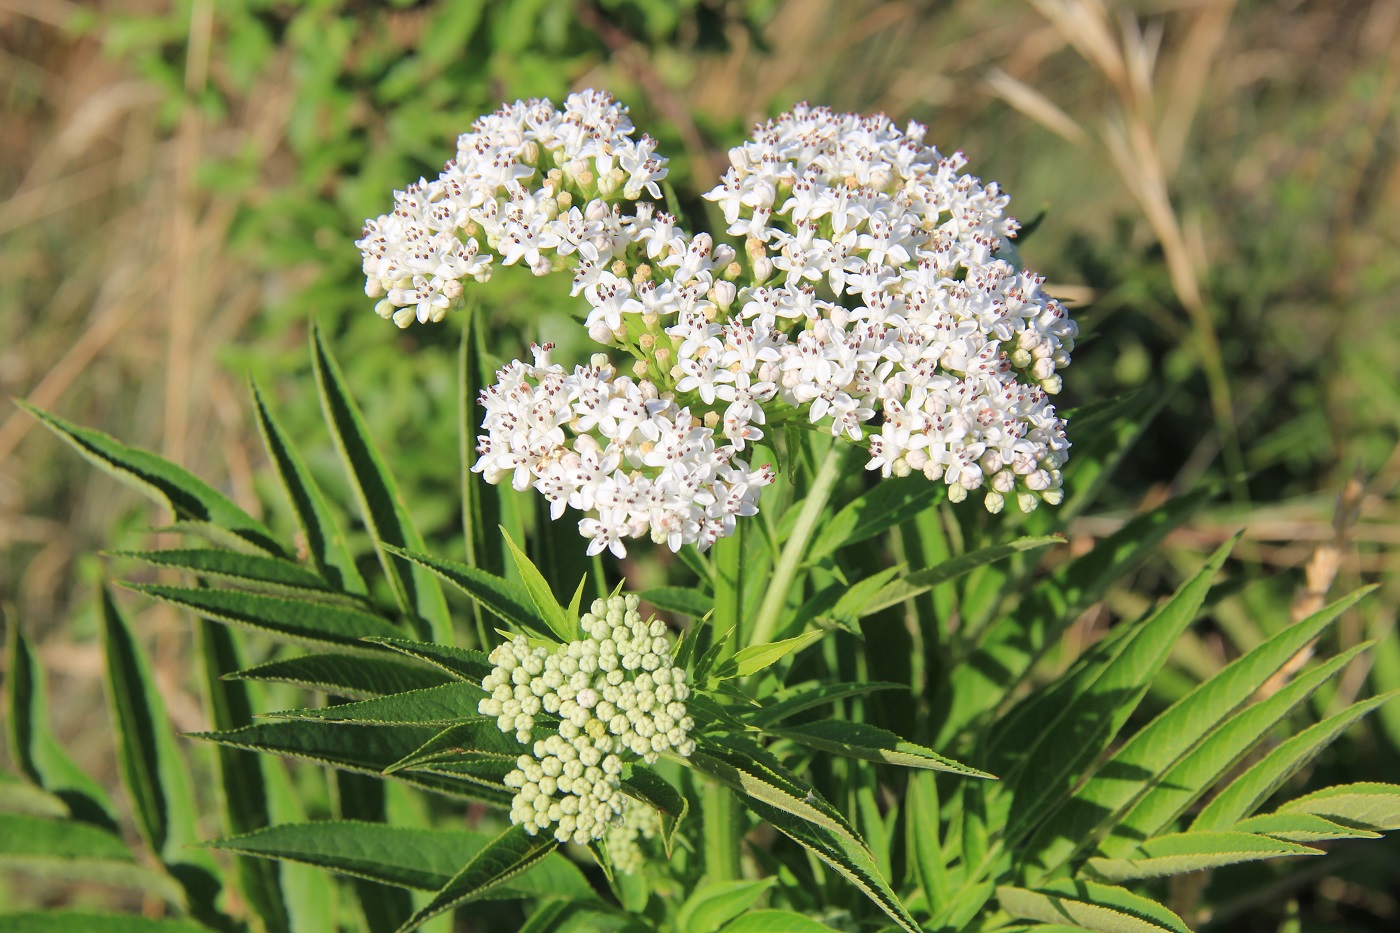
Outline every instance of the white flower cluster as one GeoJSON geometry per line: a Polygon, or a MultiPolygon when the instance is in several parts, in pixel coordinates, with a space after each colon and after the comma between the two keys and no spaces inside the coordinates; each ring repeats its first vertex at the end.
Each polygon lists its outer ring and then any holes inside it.
{"type": "Polygon", "coordinates": [[[1079,331],[1060,304],[1042,292],[1043,279],[1003,259],[1002,246],[1019,228],[999,187],[962,172],[966,159],[924,144],[925,127],[802,105],[756,128],[750,141],[733,149],[722,182],[709,193],[742,251],[686,229],[650,202],[667,170],[650,137],[634,140],[625,108],[598,91],[571,95],[560,110],[544,100],[520,101],[476,122],[439,179],[398,192],[396,212],[369,223],[361,241],[369,292],[399,324],[438,318],[460,299],[465,278],[489,278],[493,256],[508,265],[523,261],[537,275],[566,270],[589,309],[585,324],[592,339],[636,357],[636,381],[617,378],[604,362],[568,373],[545,362],[508,365],[482,399],[487,411],[477,468],[492,483],[510,476],[518,490],[532,485],[551,500],[556,519],[567,505],[581,510],[590,553],[625,553],[624,539],[649,535],[675,549],[688,542],[704,547],[733,531],[735,517],[755,513],[759,489],[774,477],[733,457],[764,437],[765,425],[801,419],[868,448],[868,468],[889,477],[920,473],[946,485],[952,502],[981,489],[987,509],[1000,511],[1011,497],[1022,510],[1059,501],[1069,442],[1052,402],[1079,331]]]}
{"type": "Polygon", "coordinates": [[[560,110],[545,98],[516,102],[476,121],[469,132],[459,136],[457,155],[434,181],[423,179],[396,193],[394,211],[367,222],[360,240],[368,296],[381,299],[375,310],[404,328],[414,321],[438,321],[462,299],[464,279],[488,280],[497,256],[506,266],[522,261],[538,276],[581,260],[603,269],[629,240],[622,230],[622,216],[610,202],[637,199],[644,192],[659,198],[658,182],[667,176],[666,160],[655,155],[656,141],[645,135],[635,140],[626,109],[604,92],[586,91],[570,95],[560,110]]]}
{"type": "Polygon", "coordinates": [[[605,838],[608,856],[614,870],[626,874],[637,874],[642,868],[646,859],[639,840],[651,840],[662,832],[661,815],[652,807],[629,798],[624,804],[621,821],[608,829],[605,838]]]}
{"type": "Polygon", "coordinates": [[[735,457],[735,445],[716,445],[713,431],[667,397],[661,396],[653,383],[617,375],[601,354],[591,364],[568,373],[548,358],[552,346],[534,347],[534,365],[515,360],[497,373],[498,382],[481,393],[486,434],[479,437],[478,459],[472,468],[494,484],[509,476],[515,489],[533,487],[550,500],[552,517],[559,518],[567,505],[585,513],[579,532],[590,540],[589,555],[609,549],[619,557],[626,555],[624,539],[648,535],[675,550],[689,542],[703,549],[732,531],[737,517],[756,514],[759,490],[775,478],[770,466],[753,469],[735,457]]]}
{"type": "Polygon", "coordinates": [[[666,751],[689,757],[696,745],[689,735],[694,724],[684,705],[690,694],[684,671],[673,666],[664,622],[641,620],[636,595],[595,601],[580,623],[587,637],[549,651],[542,647],[531,648],[523,635],[496,647],[489,657],[494,666],[481,685],[490,694],[479,702],[479,713],[496,718],[499,729],[530,746],[537,716],[558,717],[558,731],[532,743],[532,754],[522,755],[504,782],[516,790],[510,818],[533,834],[552,825],[558,840],[583,843],[600,838],[622,815],[624,798],[619,786],[624,756],[634,756],[653,764],[666,751]]]}
{"type": "Polygon", "coordinates": [[[731,235],[744,236],[750,281],[722,311],[738,313],[723,326],[707,315],[684,318],[666,331],[679,341],[677,366],[687,376],[678,387],[733,400],[725,416],[725,436],[734,437],[762,418],[758,405],[774,398],[839,435],[869,442],[869,469],[900,476],[917,470],[947,484],[954,502],[985,484],[987,508],[997,512],[1013,492],[1022,510],[1060,501],[1060,473],[1069,445],[1049,397],[1062,387],[1058,368],[1068,364],[1078,330],[1058,302],[1041,293],[1042,278],[1019,270],[996,254],[1018,224],[1004,213],[1008,199],[997,186],[958,172],[966,162],[960,152],[948,157],[923,144],[924,127],[913,123],[902,133],[888,119],[800,106],[757,128],[751,141],[730,151],[731,168],[707,197],[719,205],[731,235]]]}

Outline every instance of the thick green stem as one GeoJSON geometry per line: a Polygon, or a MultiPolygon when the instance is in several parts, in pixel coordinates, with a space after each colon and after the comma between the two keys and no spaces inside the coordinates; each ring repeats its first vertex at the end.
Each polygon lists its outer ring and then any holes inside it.
{"type": "Polygon", "coordinates": [[[765,644],[773,638],[782,612],[813,533],[830,497],[844,472],[843,468],[850,446],[838,441],[827,453],[803,499],[799,515],[775,565],[762,602],[747,641],[749,645],[765,644]]]}
{"type": "MultiPolygon", "coordinates": [[[[740,805],[732,790],[710,780],[704,786],[702,794],[703,852],[707,876],[713,881],[735,880],[741,877],[740,805]]],[[[720,653],[721,660],[733,654],[737,645],[742,644],[743,560],[745,525],[741,518],[733,536],[716,542],[713,552],[715,606],[711,624],[712,637],[722,638],[734,627],[733,635],[726,639],[720,653]]]]}

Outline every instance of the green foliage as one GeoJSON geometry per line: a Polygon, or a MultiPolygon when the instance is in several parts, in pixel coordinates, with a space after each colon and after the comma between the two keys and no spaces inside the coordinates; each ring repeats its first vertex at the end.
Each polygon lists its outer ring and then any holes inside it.
{"type": "MultiPolygon", "coordinates": [[[[594,865],[506,820],[520,743],[477,709],[497,638],[522,635],[538,646],[577,638],[586,578],[566,609],[546,568],[504,530],[492,545],[500,572],[428,554],[323,337],[313,333],[312,350],[326,413],[378,571],[349,545],[332,502],[319,492],[260,395],[253,398],[270,456],[296,516],[306,555],[272,537],[250,550],[256,522],[172,464],[39,413],[41,421],[115,474],[159,478],[143,484],[207,545],[113,553],[123,565],[190,577],[192,585],[130,581],[126,589],[188,611],[200,620],[201,676],[215,728],[192,736],[213,744],[224,838],[197,850],[199,803],[143,652],[110,596],[103,594],[100,619],[118,759],[135,823],[157,870],[146,869],[113,831],[112,808],[47,736],[39,674],[23,637],[11,633],[8,732],[23,779],[0,782],[5,866],[89,877],[152,894],[208,927],[232,928],[214,894],[234,887],[267,929],[293,929],[299,898],[285,873],[309,866],[346,878],[357,896],[333,924],[411,930],[466,905],[527,930],[610,929],[728,933],[821,929],[835,910],[861,924],[920,930],[1076,928],[1114,933],[1182,933],[1186,922],[1156,900],[1152,879],[1323,854],[1319,842],[1373,838],[1400,825],[1400,786],[1366,781],[1285,794],[1270,813],[1258,812],[1333,741],[1391,695],[1364,696],[1312,717],[1308,702],[1369,647],[1365,643],[1331,653],[1287,678],[1279,675],[1366,594],[1362,590],[1272,634],[1168,703],[1153,694],[1183,637],[1224,593],[1231,539],[1139,620],[1123,620],[1081,653],[1057,656],[1071,619],[1121,583],[1206,497],[1174,499],[1043,574],[1032,559],[1064,540],[1047,519],[1005,544],[981,543],[996,527],[935,538],[957,524],[938,503],[914,499],[901,483],[868,491],[843,474],[816,475],[766,541],[735,539],[687,583],[646,591],[653,604],[691,620],[672,655],[689,675],[696,751],[624,766],[621,791],[656,814],[660,826],[637,873],[622,871],[606,840],[589,847],[594,865]],[[332,770],[341,819],[277,816],[272,806],[290,761],[332,770]],[[443,581],[484,624],[450,631],[443,581]],[[792,599],[767,600],[766,568],[791,574],[792,599]],[[390,822],[393,799],[413,799],[427,826],[390,822]],[[775,606],[774,640],[755,641],[752,614],[775,606]],[[877,536],[902,542],[901,561],[869,543],[877,536]],[[1301,718],[1313,720],[1270,748],[1270,737],[1301,718]],[[926,566],[906,562],[935,546],[945,555],[926,566]],[[476,813],[472,831],[435,827],[476,813]],[[930,608],[958,605],[960,626],[930,608]],[[209,852],[236,855],[231,869],[209,852]],[[748,833],[761,821],[778,835],[748,833]]],[[[541,712],[533,736],[547,738],[558,723],[541,712]]]]}

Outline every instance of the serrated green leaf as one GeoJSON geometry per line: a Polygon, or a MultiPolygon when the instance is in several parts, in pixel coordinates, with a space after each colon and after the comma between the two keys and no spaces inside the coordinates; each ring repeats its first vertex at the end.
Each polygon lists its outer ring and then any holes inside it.
{"type": "Polygon", "coordinates": [[[392,475],[369,436],[364,420],[346,385],[343,374],[315,324],[310,331],[312,360],[326,421],[341,457],[363,518],[400,609],[407,616],[424,620],[428,634],[437,643],[450,644],[454,638],[450,614],[438,581],[429,571],[385,550],[382,544],[419,552],[427,549],[412,521],[392,475]]]}
{"type": "Polygon", "coordinates": [[[488,695],[480,686],[469,682],[454,682],[433,687],[326,707],[291,710],[265,714],[267,718],[295,720],[313,720],[370,726],[427,725],[450,725],[468,718],[478,718],[477,708],[479,701],[488,695]]]}
{"type": "Polygon", "coordinates": [[[774,885],[777,879],[772,877],[756,881],[731,880],[727,881],[706,880],[696,887],[679,909],[675,921],[677,928],[685,933],[714,933],[722,926],[745,912],[774,885]]]}
{"type": "Polygon", "coordinates": [[[1171,501],[1149,513],[1135,517],[1116,532],[1101,540],[1089,553],[1072,561],[1047,581],[1042,582],[1018,607],[981,635],[977,649],[954,670],[935,695],[934,717],[942,723],[934,745],[948,748],[956,737],[979,717],[996,708],[1021,681],[1044,652],[1081,611],[1098,599],[1110,584],[1146,558],[1169,532],[1180,525],[1214,494],[1214,490],[1202,489],[1171,501]]]}
{"type": "Polygon", "coordinates": [[[579,620],[569,618],[565,610],[557,601],[545,578],[511,537],[503,526],[500,531],[529,597],[548,629],[563,643],[579,639],[579,620]]]}
{"type": "MultiPolygon", "coordinates": [[[[168,875],[141,866],[119,837],[105,829],[87,823],[0,813],[0,869],[19,870],[45,877],[101,883],[143,891],[183,908],[188,904],[185,891],[168,875]]],[[[7,915],[0,914],[0,927],[7,923],[7,915]]]]}
{"type": "Polygon", "coordinates": [[[1005,838],[1009,840],[1068,796],[1085,768],[1105,749],[1128,719],[1184,631],[1195,618],[1216,575],[1239,536],[1216,550],[1200,571],[1180,587],[1170,599],[1122,639],[1117,651],[1100,667],[1071,673],[1068,696],[1047,692],[1026,702],[1040,709],[1053,701],[1057,707],[1042,714],[1026,713],[997,740],[1001,754],[990,757],[992,764],[1018,762],[1003,788],[988,790],[989,816],[995,824],[1006,820],[1005,838]]]}
{"type": "Polygon", "coordinates": [[[682,762],[745,795],[747,806],[777,829],[805,847],[857,887],[908,933],[918,933],[918,927],[880,872],[872,853],[844,817],[809,786],[804,785],[772,756],[751,742],[735,737],[703,737],[702,747],[682,762]]]}
{"type": "Polygon", "coordinates": [[[998,887],[995,892],[1002,909],[1013,916],[1053,924],[1069,923],[1097,933],[1190,933],[1189,929],[1176,915],[1159,904],[1121,888],[1085,881],[1068,881],[1046,885],[1036,890],[1007,886],[998,887]]]}
{"type": "Polygon", "coordinates": [[[1235,827],[1237,831],[1267,835],[1288,841],[1303,843],[1350,838],[1382,838],[1380,833],[1344,826],[1311,813],[1275,813],[1253,817],[1240,821],[1235,827]]]}
{"type": "MultiPolygon", "coordinates": [[[[514,733],[508,735],[501,732],[494,718],[481,717],[475,720],[450,726],[444,729],[409,755],[385,769],[387,773],[462,758],[491,757],[515,762],[525,749],[516,739],[514,733]]],[[[540,740],[558,729],[547,725],[540,725],[534,730],[540,740]]]]}
{"type": "Polygon", "coordinates": [[[208,933],[208,928],[191,921],[175,919],[150,919],[138,915],[73,911],[44,911],[46,912],[5,914],[4,921],[6,933],[91,933],[98,930],[104,933],[208,933]]]}
{"type": "Polygon", "coordinates": [[[1190,832],[1156,837],[1142,844],[1136,852],[1125,858],[1090,858],[1087,867],[1103,881],[1117,882],[1174,875],[1244,862],[1291,856],[1322,855],[1322,850],[1245,832],[1190,832]]]}
{"type": "Polygon", "coordinates": [[[1237,712],[1273,674],[1367,592],[1366,588],[1334,603],[1305,620],[1288,627],[1199,686],[1132,736],[1074,795],[1046,820],[1025,848],[1027,859],[1035,859],[1026,875],[1031,880],[1054,869],[1095,839],[1152,786],[1147,778],[1161,774],[1202,741],[1205,736],[1237,712]]]}
{"type": "Polygon", "coordinates": [[[362,640],[375,644],[381,645],[428,663],[447,673],[456,679],[480,682],[494,669],[487,655],[479,651],[395,638],[369,637],[362,640]]]}
{"type": "MultiPolygon", "coordinates": [[[[229,746],[310,761],[348,771],[382,777],[387,769],[412,753],[441,731],[427,726],[401,726],[392,728],[362,729],[335,723],[296,721],[260,723],[238,729],[208,733],[195,733],[190,736],[229,746]]],[[[498,806],[508,806],[513,794],[498,781],[489,781],[479,775],[453,774],[446,768],[430,771],[399,771],[387,777],[442,794],[481,801],[498,806]]]]}
{"type": "Polygon", "coordinates": [[[357,567],[341,529],[316,482],[266,404],[257,386],[250,383],[258,426],[266,449],[291,504],[297,524],[306,543],[306,548],[320,575],[335,589],[349,594],[362,595],[367,592],[366,584],[357,567]]]}
{"type": "Polygon", "coordinates": [[[225,679],[286,683],[353,699],[364,699],[438,686],[449,682],[449,677],[441,672],[393,658],[326,653],[273,661],[227,675],[225,679]]]}
{"type": "Polygon", "coordinates": [[[479,569],[454,561],[386,546],[389,552],[423,567],[435,574],[473,599],[481,606],[504,621],[519,628],[543,634],[550,632],[549,626],[524,587],[479,569]]]}
{"type": "Polygon", "coordinates": [[[188,847],[198,841],[197,813],[190,776],[175,744],[174,731],[144,655],[105,587],[99,592],[99,622],[105,662],[104,684],[116,742],[118,769],[139,829],[148,846],[184,888],[191,913],[205,923],[219,916],[214,904],[222,886],[217,867],[207,854],[188,847]]]}
{"type": "Polygon", "coordinates": [[[942,756],[923,746],[903,740],[893,733],[866,723],[830,719],[779,728],[767,728],[771,734],[819,750],[859,759],[907,767],[950,772],[968,776],[995,780],[994,776],[942,756]]]}
{"type": "Polygon", "coordinates": [[[641,600],[663,610],[689,616],[695,619],[701,619],[714,609],[714,602],[712,597],[696,589],[674,586],[665,586],[650,589],[638,594],[641,600]]]}
{"type": "Polygon", "coordinates": [[[822,525],[811,546],[807,560],[815,562],[831,555],[841,548],[867,539],[909,519],[917,512],[936,503],[941,497],[938,488],[921,475],[884,480],[848,504],[822,525]]]}
{"type": "Polygon", "coordinates": [[[467,902],[490,895],[493,891],[507,885],[549,855],[559,845],[551,835],[529,836],[522,827],[514,826],[486,844],[465,866],[442,887],[429,903],[419,910],[401,928],[399,933],[408,933],[430,918],[467,902]]]}
{"type": "Polygon", "coordinates": [[[237,591],[177,587],[155,584],[124,583],[125,588],[189,610],[211,620],[258,630],[276,639],[313,647],[333,646],[341,650],[367,650],[362,642],[367,636],[395,637],[400,630],[379,616],[347,607],[237,591]]]}
{"type": "Polygon", "coordinates": [[[728,679],[736,677],[747,677],[770,666],[789,654],[798,652],[822,638],[826,633],[818,628],[796,636],[765,644],[748,646],[738,651],[716,669],[712,676],[717,679],[728,679]]]}
{"type": "Polygon", "coordinates": [[[1002,545],[993,546],[966,553],[942,562],[933,567],[908,574],[882,587],[860,613],[863,617],[913,598],[979,567],[1036,549],[1066,542],[1062,535],[1023,537],[1002,545]]]}
{"type": "Polygon", "coordinates": [[[689,810],[689,803],[685,795],[656,773],[639,764],[633,764],[629,775],[621,781],[622,790],[635,799],[654,808],[661,817],[663,844],[668,857],[671,855],[676,831],[689,810]]]}
{"type": "Polygon", "coordinates": [[[48,725],[45,673],[22,634],[18,623],[10,623],[7,648],[8,664],[5,681],[8,745],[11,759],[22,773],[37,786],[60,800],[74,818],[115,831],[117,827],[111,803],[101,786],[77,767],[55,740],[48,725]]]}
{"type": "Polygon", "coordinates": [[[319,575],[290,560],[215,548],[195,548],[151,551],[118,551],[109,553],[109,557],[134,560],[158,567],[182,570],[218,581],[295,597],[324,599],[338,596],[319,575]]]}
{"type": "MultiPolygon", "coordinates": [[[[358,821],[320,821],[308,823],[286,824],[214,842],[210,846],[250,856],[296,862],[371,881],[418,890],[437,891],[445,886],[462,867],[477,857],[492,840],[488,835],[473,832],[415,829],[358,821]]],[[[549,857],[500,888],[496,897],[566,897],[592,901],[596,897],[586,879],[572,863],[558,855],[549,857]]]]}
{"type": "Polygon", "coordinates": [[[17,404],[78,451],[86,459],[104,471],[137,488],[169,509],[176,519],[211,524],[238,538],[244,545],[273,556],[287,556],[285,552],[265,526],[250,516],[229,499],[182,468],[148,451],[128,446],[101,432],[77,426],[44,411],[23,400],[15,400],[17,404]]]}
{"type": "MultiPolygon", "coordinates": [[[[1202,809],[1191,825],[1192,830],[1216,830],[1229,827],[1252,814],[1286,781],[1362,717],[1400,695],[1400,690],[1361,701],[1287,739],[1267,754],[1263,759],[1237,778],[1202,809]]],[[[1293,691],[1305,691],[1302,700],[1310,695],[1329,674],[1335,673],[1365,648],[1363,644],[1294,681],[1265,703],[1276,701],[1279,695],[1293,691]]]]}
{"type": "MultiPolygon", "coordinates": [[[[225,680],[223,675],[242,666],[238,649],[228,628],[202,619],[198,626],[199,653],[203,668],[206,706],[214,726],[219,729],[233,728],[250,720],[252,707],[246,684],[225,680]]],[[[243,833],[264,827],[269,824],[268,789],[263,768],[264,760],[251,753],[219,746],[214,756],[224,832],[243,833]]],[[[235,876],[240,892],[269,933],[291,933],[291,924],[277,867],[266,863],[241,858],[235,860],[235,876]]]]}
{"type": "Polygon", "coordinates": [[[1343,825],[1371,831],[1386,831],[1400,829],[1400,785],[1372,782],[1359,782],[1351,784],[1332,786],[1284,803],[1278,809],[1278,813],[1300,813],[1316,815],[1343,825]]]}
{"type": "MultiPolygon", "coordinates": [[[[1133,806],[1099,847],[1101,854],[1110,857],[1123,856],[1142,839],[1157,835],[1240,761],[1274,726],[1368,646],[1362,645],[1302,674],[1270,697],[1246,708],[1217,728],[1201,743],[1166,772],[1152,777],[1152,789],[1133,806]]],[[[1225,830],[1249,813],[1231,813],[1223,826],[1197,820],[1191,827],[1192,831],[1225,830]]],[[[1248,780],[1257,771],[1257,765],[1242,777],[1248,780]]]]}
{"type": "Polygon", "coordinates": [[[766,909],[750,911],[723,927],[722,933],[830,933],[835,929],[810,918],[790,911],[766,909]]]}
{"type": "Polygon", "coordinates": [[[794,686],[779,691],[764,700],[762,708],[741,713],[742,720],[760,728],[766,727],[798,713],[840,699],[883,690],[908,690],[908,684],[875,681],[871,682],[831,684],[811,682],[794,686]]]}

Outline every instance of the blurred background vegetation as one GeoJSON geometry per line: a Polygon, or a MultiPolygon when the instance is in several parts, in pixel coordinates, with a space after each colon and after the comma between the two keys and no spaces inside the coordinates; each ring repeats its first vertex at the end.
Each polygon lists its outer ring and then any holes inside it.
{"type": "MultiPolygon", "coordinates": [[[[928,123],[933,144],[967,152],[974,172],[1009,189],[1021,220],[1045,219],[1020,252],[1074,308],[1084,333],[1062,399],[1070,408],[1137,391],[1158,412],[1095,511],[1068,525],[1072,548],[1115,529],[1125,516],[1204,482],[1220,485],[1215,503],[1169,541],[1160,559],[1075,626],[1070,653],[1116,618],[1134,614],[1239,526],[1249,529],[1237,561],[1244,586],[1215,605],[1215,627],[1184,640],[1161,692],[1195,681],[1288,620],[1315,550],[1334,556],[1337,591],[1371,580],[1384,585],[1342,628],[1343,644],[1380,638],[1371,666],[1319,698],[1320,710],[1400,683],[1400,642],[1393,633],[1400,534],[1400,328],[1394,305],[1400,289],[1400,3],[1395,0],[604,0],[305,0],[110,0],[0,0],[0,397],[16,396],[175,459],[255,512],[278,512],[244,390],[251,374],[272,398],[329,489],[342,486],[306,372],[305,331],[313,315],[326,329],[425,534],[448,549],[459,531],[454,322],[400,332],[371,313],[353,242],[364,219],[389,208],[392,188],[438,171],[473,118],[504,100],[602,86],[632,106],[633,122],[662,141],[682,203],[693,210],[750,124],[800,99],[928,123]]],[[[133,542],[156,517],[8,405],[0,410],[0,606],[33,637],[57,687],[57,731],[88,771],[113,778],[90,622],[98,550],[133,542]]],[[[1280,868],[1277,903],[1238,906],[1273,930],[1289,896],[1301,896],[1310,929],[1395,929],[1400,855],[1367,842],[1366,856],[1329,862],[1324,872],[1280,868]]],[[[563,283],[502,274],[483,292],[496,354],[508,359],[541,334],[578,349],[563,283]]],[[[1400,710],[1393,705],[1357,729],[1331,758],[1332,780],[1393,779],[1400,766],[1400,710]]],[[[152,607],[136,623],[154,642],[158,671],[180,728],[205,725],[185,679],[186,626],[152,607]]]]}

